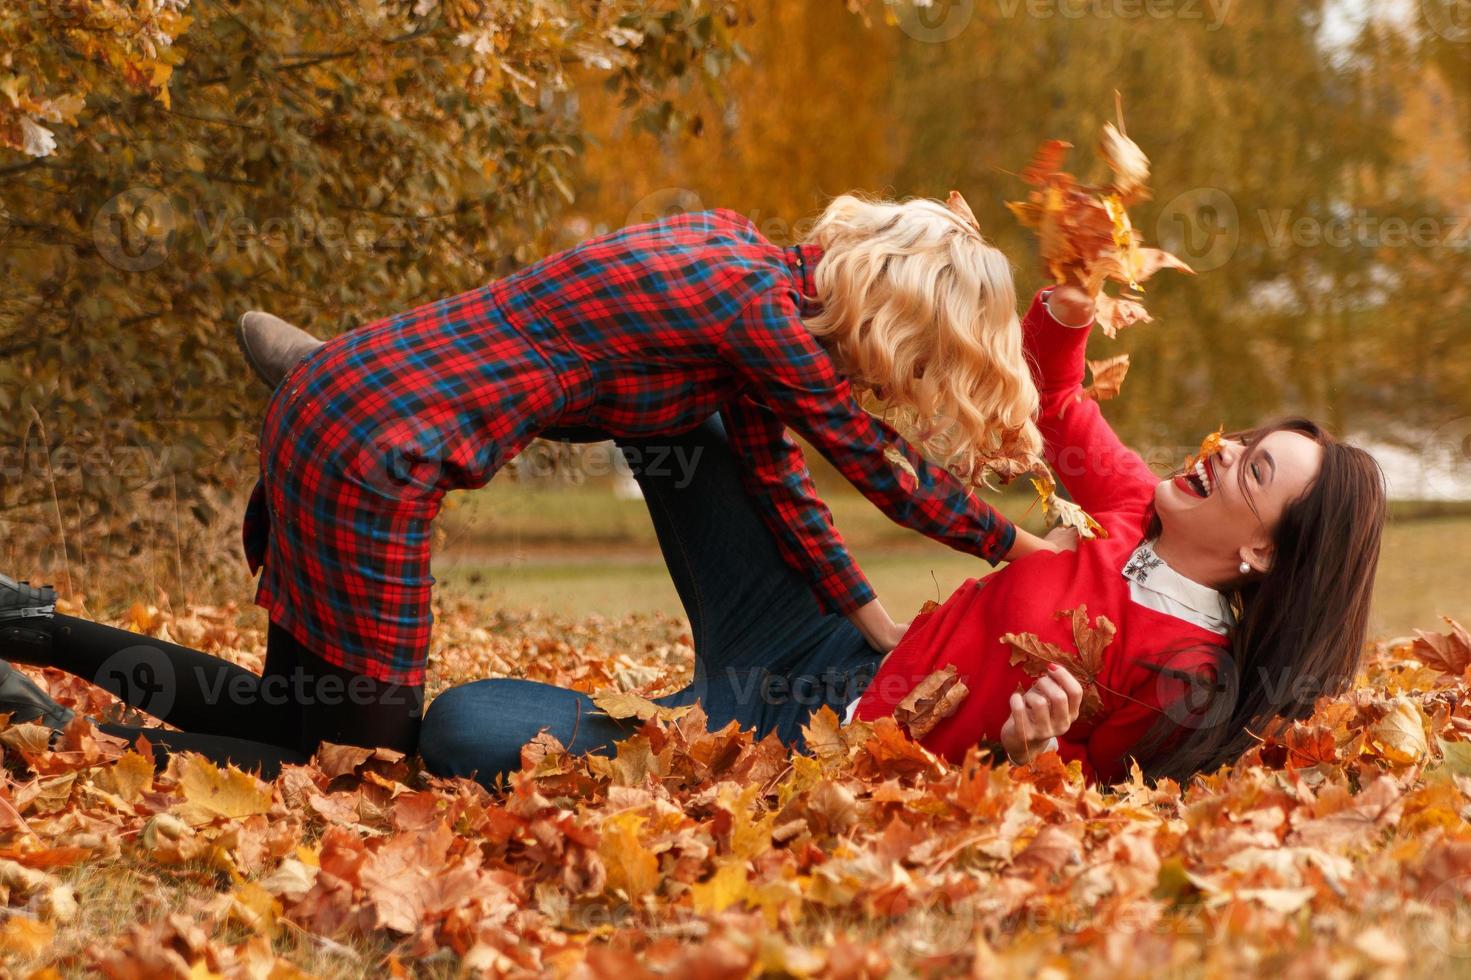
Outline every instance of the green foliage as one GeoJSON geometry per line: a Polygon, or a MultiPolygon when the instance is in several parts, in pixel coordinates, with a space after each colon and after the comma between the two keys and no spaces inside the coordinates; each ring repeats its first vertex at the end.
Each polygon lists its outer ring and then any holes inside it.
{"type": "Polygon", "coordinates": [[[233,347],[234,322],[247,309],[262,307],[326,335],[462,291],[535,256],[572,196],[569,172],[584,143],[576,87],[601,77],[651,128],[679,128],[685,91],[709,92],[738,56],[732,5],[691,0],[504,3],[474,0],[30,0],[0,11],[0,274],[0,444],[12,449],[0,465],[0,512],[15,517],[55,500],[66,524],[117,530],[111,542],[91,537],[89,548],[121,552],[140,543],[139,529],[97,519],[136,511],[139,491],[207,519],[211,487],[247,485],[263,392],[252,387],[233,347]]]}

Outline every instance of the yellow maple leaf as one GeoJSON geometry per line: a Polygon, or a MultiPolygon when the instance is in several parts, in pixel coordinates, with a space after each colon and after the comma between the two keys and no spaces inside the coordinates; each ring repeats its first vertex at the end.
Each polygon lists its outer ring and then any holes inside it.
{"type": "Polygon", "coordinates": [[[1391,710],[1369,730],[1369,744],[1382,757],[1396,763],[1414,763],[1424,758],[1429,750],[1425,730],[1425,718],[1417,703],[1404,695],[1393,699],[1391,710]]]}
{"type": "Polygon", "coordinates": [[[1044,515],[1050,520],[1055,520],[1059,525],[1076,530],[1082,540],[1108,537],[1108,532],[1076,503],[1062,498],[1057,495],[1055,482],[1049,474],[1031,478],[1031,482],[1044,508],[1044,515]]]}
{"type": "Polygon", "coordinates": [[[717,914],[745,899],[749,885],[745,862],[741,860],[729,860],[720,866],[714,875],[706,881],[693,884],[690,889],[692,906],[698,914],[717,914]]]}
{"type": "Polygon", "coordinates": [[[129,751],[120,757],[106,772],[108,778],[102,782],[109,783],[119,798],[129,802],[136,802],[142,794],[152,788],[154,776],[154,765],[146,758],[137,752],[129,751]]]}
{"type": "Polygon", "coordinates": [[[232,766],[222,770],[199,755],[187,755],[179,759],[178,766],[179,784],[185,800],[176,807],[178,814],[191,823],[206,823],[220,817],[231,819],[269,812],[272,802],[272,791],[269,785],[232,766]]]}
{"type": "Polygon", "coordinates": [[[613,719],[634,719],[645,721],[657,717],[667,721],[673,721],[690,711],[692,706],[664,707],[637,693],[626,691],[606,691],[591,696],[595,706],[613,719]]]}
{"type": "Polygon", "coordinates": [[[646,822],[644,817],[634,812],[623,812],[615,815],[602,825],[598,851],[607,871],[607,891],[612,892],[620,891],[628,898],[635,901],[657,889],[661,878],[658,859],[640,840],[639,831],[646,822]]]}

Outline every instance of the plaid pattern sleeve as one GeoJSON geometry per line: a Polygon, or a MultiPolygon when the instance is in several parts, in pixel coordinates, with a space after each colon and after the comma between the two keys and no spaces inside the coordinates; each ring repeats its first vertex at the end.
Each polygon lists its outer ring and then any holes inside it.
{"type": "Polygon", "coordinates": [[[825,610],[847,614],[875,598],[872,587],[846,549],[832,521],[831,512],[817,494],[798,444],[786,433],[784,424],[769,408],[743,396],[722,409],[730,446],[747,464],[741,475],[747,491],[755,500],[786,562],[805,576],[825,610]]]}
{"type": "Polygon", "coordinates": [[[778,420],[808,441],[890,519],[956,549],[998,563],[1011,549],[1016,533],[1014,524],[980,499],[945,468],[932,464],[894,430],[864,410],[824,349],[800,321],[795,290],[772,287],[754,298],[725,333],[725,355],[754,389],[753,399],[768,407],[773,419],[758,423],[747,410],[734,413],[743,432],[731,437],[749,462],[764,493],[760,498],[771,523],[780,522],[789,560],[799,561],[828,607],[846,612],[864,603],[873,593],[857,569],[832,558],[835,553],[846,555],[826,508],[810,504],[810,478],[797,450],[779,429],[778,420]]]}

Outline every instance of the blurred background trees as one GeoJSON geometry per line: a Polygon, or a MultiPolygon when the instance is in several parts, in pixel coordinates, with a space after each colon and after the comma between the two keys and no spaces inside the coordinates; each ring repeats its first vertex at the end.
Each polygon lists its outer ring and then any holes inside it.
{"type": "Polygon", "coordinates": [[[0,10],[0,373],[0,512],[12,550],[30,525],[51,548],[58,523],[96,552],[127,553],[156,538],[188,551],[213,514],[254,479],[254,436],[263,400],[233,351],[233,321],[246,308],[266,308],[326,335],[459,291],[596,232],[686,208],[726,206],[746,212],[773,241],[791,242],[830,195],[857,188],[901,196],[962,190],[992,237],[1013,257],[1024,294],[1039,284],[1034,245],[1003,208],[1026,189],[1014,176],[1044,137],[1073,140],[1075,171],[1096,177],[1093,142],[1121,92],[1129,133],[1153,159],[1155,199],[1135,209],[1136,226],[1201,269],[1195,278],[1160,276],[1149,287],[1154,323],[1096,343],[1093,356],[1132,353],[1131,377],[1109,413],[1130,440],[1149,446],[1183,447],[1220,422],[1236,428],[1296,410],[1383,445],[1406,444],[1411,463],[1444,450],[1463,461],[1471,411],[1467,278],[1471,220],[1471,25],[1460,25],[1453,0],[1368,5],[1311,0],[1268,4],[1054,0],[901,0],[584,2],[157,0],[28,0],[0,10]]]}

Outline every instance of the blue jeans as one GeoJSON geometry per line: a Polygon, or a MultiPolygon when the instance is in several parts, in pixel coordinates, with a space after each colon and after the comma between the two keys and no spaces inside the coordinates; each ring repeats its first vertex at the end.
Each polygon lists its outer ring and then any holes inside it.
{"type": "MultiPolygon", "coordinates": [[[[844,616],[822,612],[806,581],[787,565],[741,482],[741,463],[733,456],[718,419],[713,418],[695,430],[678,436],[619,440],[620,447],[643,491],[664,557],[692,627],[695,652],[694,680],[687,688],[654,700],[665,707],[701,703],[713,730],[735,721],[763,736],[774,731],[783,742],[800,748],[801,728],[811,713],[826,704],[840,715],[871,680],[881,657],[844,616]]],[[[471,776],[490,786],[498,775],[520,769],[520,747],[545,730],[574,752],[608,752],[614,742],[632,735],[639,723],[606,717],[585,693],[520,679],[485,679],[450,688],[433,701],[424,717],[418,749],[429,770],[440,775],[471,776]]]]}

